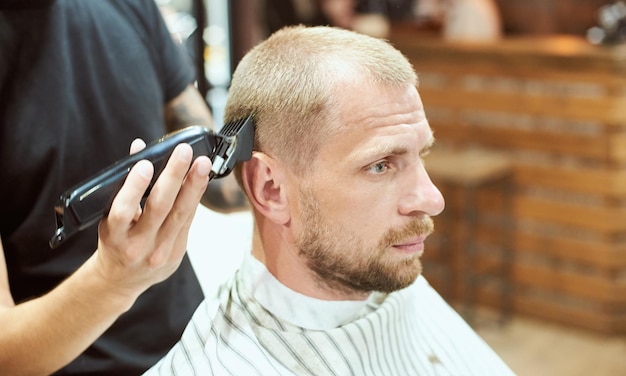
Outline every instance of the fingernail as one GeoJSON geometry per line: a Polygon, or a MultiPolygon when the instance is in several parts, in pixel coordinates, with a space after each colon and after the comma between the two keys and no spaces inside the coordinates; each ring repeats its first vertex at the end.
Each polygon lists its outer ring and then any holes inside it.
{"type": "Polygon", "coordinates": [[[137,163],[135,169],[136,167],[137,172],[143,177],[151,179],[153,172],[153,166],[151,162],[147,160],[142,160],[137,163]]]}
{"type": "Polygon", "coordinates": [[[190,161],[192,157],[192,151],[191,147],[188,145],[184,147],[178,147],[177,153],[177,157],[182,161],[190,161]]]}
{"type": "Polygon", "coordinates": [[[211,168],[212,167],[209,159],[200,157],[199,159],[198,157],[198,163],[196,171],[199,176],[205,177],[209,175],[211,168]]]}
{"type": "Polygon", "coordinates": [[[145,142],[141,139],[139,138],[137,138],[133,140],[130,147],[130,153],[133,154],[138,152],[144,149],[146,146],[145,142]]]}

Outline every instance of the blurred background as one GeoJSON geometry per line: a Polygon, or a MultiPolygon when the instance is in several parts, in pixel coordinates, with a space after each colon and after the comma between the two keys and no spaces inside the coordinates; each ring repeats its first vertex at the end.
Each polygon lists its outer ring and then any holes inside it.
{"type": "MultiPolygon", "coordinates": [[[[197,84],[214,113],[218,129],[232,71],[245,52],[276,29],[289,24],[329,24],[388,39],[412,61],[420,78],[419,90],[438,143],[425,161],[433,179],[446,196],[446,211],[434,220],[438,231],[428,240],[424,273],[433,286],[454,306],[519,375],[626,375],[626,46],[626,5],[621,1],[589,0],[377,0],[158,0],[173,35],[184,44],[199,73],[197,84]]],[[[218,214],[200,207],[192,230],[189,252],[206,291],[213,291],[238,265],[251,240],[252,219],[250,213],[218,214]]]]}

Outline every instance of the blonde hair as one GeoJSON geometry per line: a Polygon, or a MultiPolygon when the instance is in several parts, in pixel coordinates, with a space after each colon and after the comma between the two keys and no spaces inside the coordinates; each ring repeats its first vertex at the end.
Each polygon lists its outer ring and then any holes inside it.
{"type": "Polygon", "coordinates": [[[398,86],[417,85],[417,76],[406,57],[386,41],[343,29],[324,26],[313,27],[293,26],[279,30],[247,53],[238,65],[233,76],[225,110],[225,122],[252,115],[256,123],[254,150],[264,152],[288,165],[296,173],[303,173],[310,162],[314,160],[320,143],[336,127],[342,126],[337,121],[338,106],[334,105],[334,88],[341,83],[347,72],[377,85],[389,85],[398,86]]]}

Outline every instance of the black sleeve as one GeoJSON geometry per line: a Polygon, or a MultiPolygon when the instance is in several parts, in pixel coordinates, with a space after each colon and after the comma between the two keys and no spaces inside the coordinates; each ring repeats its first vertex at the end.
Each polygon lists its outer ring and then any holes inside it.
{"type": "Polygon", "coordinates": [[[125,4],[138,20],[138,24],[143,27],[142,33],[145,33],[146,38],[152,52],[152,56],[155,65],[160,73],[161,85],[164,90],[164,99],[166,103],[179,95],[188,85],[194,81],[195,77],[194,69],[188,54],[183,45],[174,40],[167,27],[160,11],[154,0],[140,0],[132,1],[133,5],[128,5],[129,1],[125,4]]]}

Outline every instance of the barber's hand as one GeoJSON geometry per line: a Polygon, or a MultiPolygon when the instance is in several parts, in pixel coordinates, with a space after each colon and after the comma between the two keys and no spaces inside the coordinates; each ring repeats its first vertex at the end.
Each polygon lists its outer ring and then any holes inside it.
{"type": "MultiPolygon", "coordinates": [[[[153,187],[142,211],[140,207],[140,201],[154,174],[154,167],[149,161],[143,160],[137,163],[130,171],[125,182],[113,201],[109,214],[100,222],[96,269],[102,273],[102,278],[114,288],[119,288],[120,293],[135,297],[152,285],[166,279],[177,269],[186,251],[188,234],[199,201],[207,186],[211,162],[208,157],[202,156],[197,158],[187,173],[192,157],[192,148],[186,144],[180,144],[175,149],[166,166],[153,187]]],[[[146,144],[134,142],[130,153],[140,151],[146,144]]]]}

